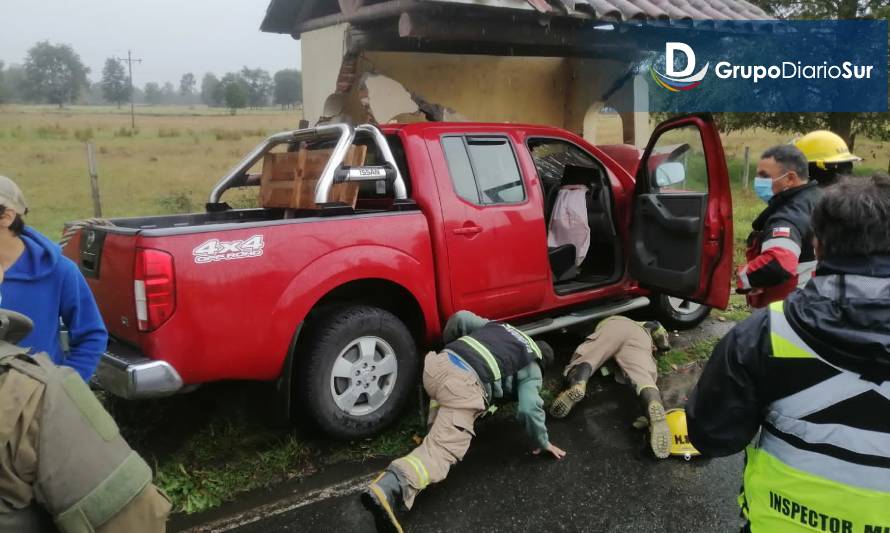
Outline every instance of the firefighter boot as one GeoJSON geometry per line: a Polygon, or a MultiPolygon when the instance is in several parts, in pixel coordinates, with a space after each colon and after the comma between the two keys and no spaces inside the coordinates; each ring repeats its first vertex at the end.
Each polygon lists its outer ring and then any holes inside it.
{"type": "Polygon", "coordinates": [[[362,505],[374,515],[377,532],[404,533],[396,515],[396,509],[402,509],[402,490],[400,482],[396,474],[389,470],[384,470],[365,490],[361,496],[362,505]]]}
{"type": "Polygon", "coordinates": [[[665,412],[658,389],[651,387],[646,387],[640,391],[639,396],[646,415],[649,421],[650,441],[651,448],[655,456],[660,459],[668,458],[670,450],[671,432],[666,417],[665,412]]]}
{"type": "Polygon", "coordinates": [[[561,392],[553,402],[550,409],[550,414],[557,418],[563,418],[567,416],[573,407],[585,397],[587,382],[593,373],[592,367],[586,363],[581,363],[571,368],[566,378],[568,388],[561,392]]]}

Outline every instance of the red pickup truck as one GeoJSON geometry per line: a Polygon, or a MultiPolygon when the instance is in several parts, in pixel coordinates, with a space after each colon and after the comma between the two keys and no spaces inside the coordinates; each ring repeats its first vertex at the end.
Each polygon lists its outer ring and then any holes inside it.
{"type": "Polygon", "coordinates": [[[267,139],[215,185],[204,213],[113,219],[109,225],[87,225],[76,232],[63,251],[85,274],[113,339],[95,377],[102,387],[124,398],[156,397],[186,391],[202,383],[228,379],[273,381],[285,413],[305,412],[327,433],[347,439],[372,434],[395,420],[414,389],[423,352],[439,343],[442,324],[457,310],[467,309],[486,317],[510,321],[533,335],[590,322],[653,304],[672,325],[692,325],[705,317],[710,306],[725,307],[729,296],[732,253],[731,200],[727,169],[720,138],[709,115],[680,117],[657,127],[645,151],[624,145],[594,146],[570,132],[550,127],[507,124],[443,123],[373,126],[329,125],[277,134],[267,139]],[[256,170],[267,152],[326,150],[329,158],[315,184],[313,207],[305,209],[266,207],[235,209],[221,199],[227,191],[258,185],[256,170]],[[354,203],[329,201],[333,187],[354,182],[359,187],[354,203]],[[347,167],[343,161],[351,147],[365,147],[365,162],[347,167]],[[558,242],[561,228],[573,236],[573,243],[558,242]],[[555,207],[561,200],[576,210],[555,207]]]}

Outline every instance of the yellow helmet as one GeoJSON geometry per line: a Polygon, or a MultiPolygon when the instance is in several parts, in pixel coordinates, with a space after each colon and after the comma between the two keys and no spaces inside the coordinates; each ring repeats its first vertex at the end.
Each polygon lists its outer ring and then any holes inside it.
{"type": "Polygon", "coordinates": [[[793,140],[792,144],[802,151],[809,162],[824,170],[827,164],[832,164],[861,161],[861,158],[850,153],[848,146],[840,136],[828,130],[816,130],[793,140]]]}
{"type": "Polygon", "coordinates": [[[685,410],[681,408],[677,408],[666,411],[667,422],[672,436],[671,440],[670,453],[673,456],[680,456],[687,460],[691,460],[691,457],[701,455],[699,451],[694,448],[690,442],[688,433],[686,415],[685,410]]]}

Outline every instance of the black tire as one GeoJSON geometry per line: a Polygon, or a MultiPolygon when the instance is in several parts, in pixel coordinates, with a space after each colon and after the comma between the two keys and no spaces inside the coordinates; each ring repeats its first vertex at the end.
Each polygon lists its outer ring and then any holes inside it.
{"type": "Polygon", "coordinates": [[[682,330],[691,329],[697,326],[709,316],[711,309],[709,306],[694,304],[698,307],[685,311],[676,308],[671,304],[670,297],[666,295],[653,295],[649,297],[652,302],[650,306],[651,313],[667,328],[673,330],[682,330]]]}
{"type": "Polygon", "coordinates": [[[295,401],[323,432],[336,438],[351,439],[366,437],[377,433],[396,420],[409,398],[416,382],[419,359],[414,339],[402,321],[390,312],[366,305],[355,305],[331,310],[307,325],[310,329],[306,352],[298,355],[298,385],[294,393],[295,401]],[[351,367],[358,372],[370,371],[370,367],[361,370],[361,361],[354,363],[347,360],[354,356],[360,358],[364,349],[358,339],[374,341],[373,357],[380,356],[380,362],[394,355],[396,364],[389,362],[388,367],[396,367],[396,373],[383,376],[364,374],[355,378],[350,370],[349,378],[332,378],[335,363],[359,365],[351,367]],[[363,391],[355,402],[353,413],[340,407],[337,402],[351,403],[343,398],[364,386],[366,390],[369,384],[377,387],[386,398],[375,408],[370,396],[363,391]],[[339,400],[335,397],[335,390],[342,394],[339,400]],[[391,390],[384,394],[385,387],[391,390]],[[368,412],[358,412],[374,408],[368,412]]]}

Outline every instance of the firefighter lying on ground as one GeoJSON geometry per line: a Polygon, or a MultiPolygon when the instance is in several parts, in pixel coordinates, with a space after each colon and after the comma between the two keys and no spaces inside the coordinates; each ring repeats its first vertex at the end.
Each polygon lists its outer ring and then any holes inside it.
{"type": "Polygon", "coordinates": [[[517,418],[533,442],[535,455],[544,450],[561,460],[566,453],[550,442],[545,422],[545,413],[540,393],[542,385],[542,370],[553,358],[552,349],[544,343],[538,344],[525,334],[509,325],[487,320],[467,311],[460,311],[450,318],[442,334],[447,346],[441,351],[428,353],[424,362],[423,385],[430,398],[429,431],[420,446],[407,455],[392,462],[367,488],[362,495],[362,504],[375,515],[378,531],[403,531],[396,515],[411,508],[418,493],[432,484],[444,480],[452,466],[463,458],[474,435],[474,422],[495,400],[512,398],[518,401],[517,418]]]}
{"type": "Polygon", "coordinates": [[[551,405],[550,414],[557,418],[565,418],[575,405],[585,397],[587,382],[600,367],[613,358],[635,388],[649,423],[650,445],[657,458],[667,458],[670,452],[670,432],[660,394],[656,384],[657,368],[653,355],[656,350],[665,351],[670,349],[668,333],[660,323],[655,321],[639,323],[622,316],[614,316],[602,320],[585,342],[578,346],[564,372],[567,388],[560,393],[551,405]]]}
{"type": "Polygon", "coordinates": [[[45,353],[31,355],[29,349],[16,346],[33,328],[30,319],[18,313],[0,309],[0,404],[4,412],[0,419],[0,531],[23,533],[60,531],[64,533],[96,532],[101,533],[163,533],[171,502],[151,483],[152,475],[150,467],[122,438],[115,423],[78,374],[72,368],[56,366],[45,353]]]}
{"type": "Polygon", "coordinates": [[[799,149],[791,145],[779,145],[765,151],[757,165],[757,176],[754,181],[755,192],[768,205],[752,223],[752,230],[747,239],[746,263],[737,270],[737,293],[745,294],[749,306],[759,309],[774,301],[781,300],[798,287],[803,287],[812,276],[816,264],[812,241],[813,236],[810,219],[813,208],[822,194],[816,182],[808,180],[808,164],[805,156],[799,149]]]}

